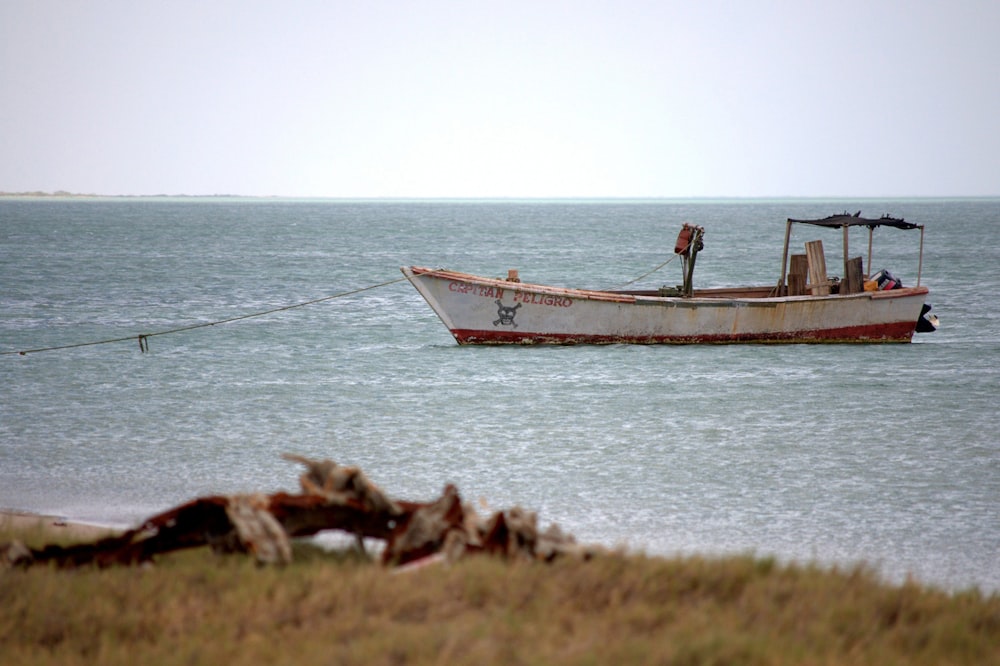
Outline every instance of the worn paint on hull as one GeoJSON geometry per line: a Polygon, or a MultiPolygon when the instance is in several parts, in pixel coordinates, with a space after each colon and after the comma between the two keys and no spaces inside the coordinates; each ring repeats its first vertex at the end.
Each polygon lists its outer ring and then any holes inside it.
{"type": "Polygon", "coordinates": [[[527,284],[421,267],[403,267],[403,273],[427,301],[460,344],[715,344],[738,343],[861,343],[910,342],[928,290],[920,287],[846,295],[775,297],[698,297],[662,297],[639,293],[582,290],[527,284]]]}

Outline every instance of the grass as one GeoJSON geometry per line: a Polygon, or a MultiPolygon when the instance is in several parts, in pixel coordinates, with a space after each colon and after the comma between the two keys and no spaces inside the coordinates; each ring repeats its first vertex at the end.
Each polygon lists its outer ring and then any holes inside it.
{"type": "MultiPolygon", "coordinates": [[[[296,544],[295,563],[283,568],[261,568],[244,556],[217,556],[204,549],[171,555],[146,568],[0,570],[0,656],[9,664],[310,664],[976,664],[1000,663],[1000,596],[971,591],[951,593],[914,584],[887,585],[865,568],[835,571],[750,557],[709,558],[662,558],[611,553],[588,562],[564,561],[549,565],[469,557],[452,566],[433,566],[396,574],[352,553],[329,553],[307,544],[296,544]]],[[[0,532],[0,543],[15,536],[38,544],[39,535],[0,532]]]]}

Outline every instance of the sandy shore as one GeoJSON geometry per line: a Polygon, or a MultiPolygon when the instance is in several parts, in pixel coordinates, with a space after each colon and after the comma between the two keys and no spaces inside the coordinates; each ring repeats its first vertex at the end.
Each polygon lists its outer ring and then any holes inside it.
{"type": "Polygon", "coordinates": [[[0,532],[12,531],[23,532],[40,532],[43,536],[76,541],[90,541],[121,531],[114,528],[106,526],[67,520],[61,517],[35,514],[24,512],[8,510],[0,510],[0,532]]]}

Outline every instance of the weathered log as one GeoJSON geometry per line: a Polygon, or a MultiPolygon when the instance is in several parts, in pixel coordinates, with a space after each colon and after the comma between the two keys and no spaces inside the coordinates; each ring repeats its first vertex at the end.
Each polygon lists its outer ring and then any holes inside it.
{"type": "Polygon", "coordinates": [[[0,565],[12,566],[52,563],[60,567],[131,565],[152,561],[154,556],[188,548],[208,546],[217,551],[250,553],[263,564],[285,564],[293,558],[289,539],[337,529],[358,537],[385,540],[382,563],[399,567],[443,552],[445,561],[453,561],[469,553],[483,553],[506,558],[532,558],[550,561],[559,555],[589,556],[594,550],[583,549],[555,526],[539,535],[536,514],[519,508],[497,512],[484,522],[470,505],[464,505],[456,487],[448,484],[439,499],[426,503],[392,500],[357,468],[338,465],[330,460],[318,461],[287,454],[285,458],[305,465],[307,471],[300,478],[302,494],[279,493],[202,497],[147,519],[137,528],[90,543],[67,546],[49,545],[32,550],[19,543],[0,545],[0,565]]]}
{"type": "Polygon", "coordinates": [[[388,538],[382,559],[385,564],[402,565],[421,558],[441,550],[450,532],[456,532],[465,537],[464,514],[457,488],[450,484],[445,487],[441,498],[434,502],[418,507],[402,518],[388,538]]]}
{"type": "Polygon", "coordinates": [[[304,495],[316,495],[326,498],[330,504],[342,504],[352,500],[357,501],[368,510],[379,513],[400,514],[401,508],[365,476],[359,468],[339,465],[331,460],[317,461],[293,454],[282,454],[284,459],[305,465],[307,469],[306,473],[300,476],[300,486],[304,495]]]}

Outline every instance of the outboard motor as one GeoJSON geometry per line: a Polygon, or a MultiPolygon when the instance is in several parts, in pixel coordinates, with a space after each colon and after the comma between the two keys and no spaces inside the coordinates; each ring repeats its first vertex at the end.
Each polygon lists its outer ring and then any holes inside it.
{"type": "Polygon", "coordinates": [[[883,269],[871,277],[870,279],[876,283],[878,290],[887,290],[903,288],[902,282],[887,270],[883,269]]]}
{"type": "Polygon", "coordinates": [[[916,332],[921,333],[928,333],[936,331],[939,325],[939,321],[936,315],[928,314],[933,307],[929,304],[924,303],[921,314],[918,318],[916,325],[916,332]]]}

